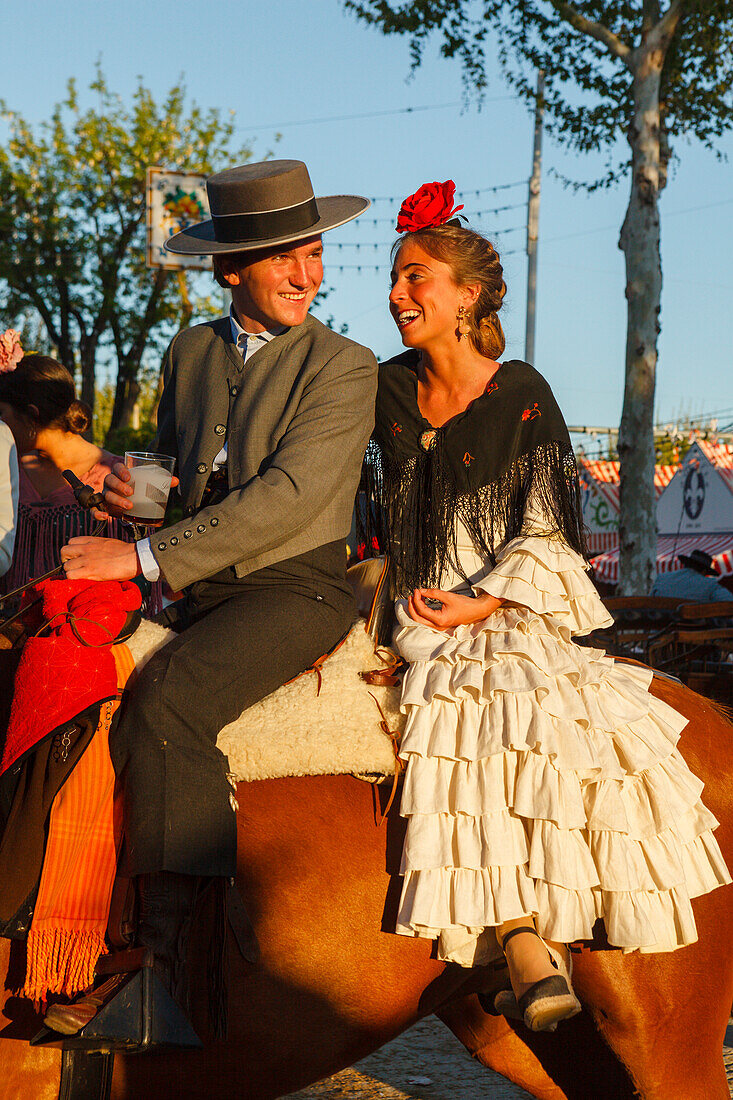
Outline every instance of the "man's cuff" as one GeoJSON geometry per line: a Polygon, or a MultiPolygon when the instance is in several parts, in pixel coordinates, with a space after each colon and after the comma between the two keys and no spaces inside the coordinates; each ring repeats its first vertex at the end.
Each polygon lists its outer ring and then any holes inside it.
{"type": "Polygon", "coordinates": [[[145,539],[138,541],[135,545],[139,561],[143,576],[150,582],[154,582],[158,580],[160,576],[160,568],[151,550],[149,537],[145,539]]]}

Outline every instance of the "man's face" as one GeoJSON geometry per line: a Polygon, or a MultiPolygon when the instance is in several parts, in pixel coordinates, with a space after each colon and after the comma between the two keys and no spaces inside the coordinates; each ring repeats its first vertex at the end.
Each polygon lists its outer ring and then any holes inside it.
{"type": "Polygon", "coordinates": [[[241,322],[248,331],[257,331],[248,327],[248,322],[265,329],[271,328],[273,324],[290,327],[300,325],[304,320],[323,280],[322,241],[320,235],[286,247],[279,251],[269,250],[261,252],[240,267],[235,257],[223,263],[224,276],[231,287],[234,305],[241,322]]]}

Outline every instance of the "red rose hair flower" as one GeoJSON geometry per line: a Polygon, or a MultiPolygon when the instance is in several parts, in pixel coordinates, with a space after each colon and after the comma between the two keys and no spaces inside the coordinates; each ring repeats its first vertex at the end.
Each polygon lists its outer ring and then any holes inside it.
{"type": "Polygon", "coordinates": [[[414,232],[424,228],[435,227],[445,224],[455,214],[464,208],[463,204],[454,207],[455,184],[451,179],[442,183],[436,182],[423,184],[415,193],[404,200],[398,215],[396,227],[398,232],[414,232]]]}

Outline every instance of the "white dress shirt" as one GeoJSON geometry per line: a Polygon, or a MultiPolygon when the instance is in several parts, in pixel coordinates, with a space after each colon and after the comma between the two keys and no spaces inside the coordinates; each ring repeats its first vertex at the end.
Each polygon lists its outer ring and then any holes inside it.
{"type": "MultiPolygon", "coordinates": [[[[285,331],[285,326],[277,326],[259,333],[248,333],[240,324],[232,306],[230,310],[230,320],[232,337],[245,363],[261,348],[276,336],[285,331]]],[[[150,582],[158,580],[161,571],[150,548],[150,538],[137,541],[136,548],[143,576],[150,582]]],[[[212,462],[212,472],[221,469],[227,463],[227,439],[212,462]]]]}

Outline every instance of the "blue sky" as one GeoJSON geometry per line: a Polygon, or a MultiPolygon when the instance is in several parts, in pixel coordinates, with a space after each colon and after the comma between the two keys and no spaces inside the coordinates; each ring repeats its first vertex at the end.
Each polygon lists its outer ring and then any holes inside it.
{"type": "MultiPolygon", "coordinates": [[[[507,336],[507,357],[523,356],[526,273],[524,238],[526,183],[531,163],[532,120],[526,107],[513,99],[494,66],[483,107],[463,109],[459,64],[438,57],[435,45],[427,50],[423,67],[410,80],[408,42],[383,36],[344,12],[338,0],[248,0],[204,5],[187,0],[77,0],[69,6],[42,0],[4,0],[5,41],[0,96],[34,122],[46,118],[72,75],[84,89],[99,57],[112,89],[129,96],[139,75],[161,97],[180,76],[199,105],[235,111],[239,137],[252,143],[254,154],[305,159],[318,194],[350,192],[399,200],[427,180],[453,178],[470,211],[513,205],[517,208],[471,220],[494,238],[504,258],[508,293],[502,318],[507,336]],[[485,189],[521,181],[522,185],[493,193],[485,189]]],[[[627,200],[627,184],[591,195],[565,189],[553,173],[591,180],[603,161],[572,154],[545,138],[540,226],[536,366],[550,380],[570,424],[617,424],[622,403],[625,333],[624,266],[616,243],[627,200]]],[[[731,332],[733,209],[732,168],[695,144],[679,144],[681,159],[662,199],[664,284],[657,405],[659,419],[718,412],[721,424],[733,422],[733,339],[731,332]]],[[[379,200],[364,218],[326,236],[326,282],[334,288],[322,310],[349,325],[349,335],[386,358],[402,347],[386,309],[391,220],[399,205],[379,200]]],[[[733,138],[727,137],[721,149],[733,154],[733,138]]]]}

